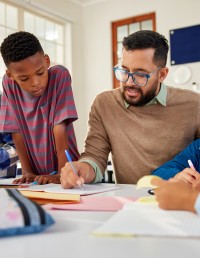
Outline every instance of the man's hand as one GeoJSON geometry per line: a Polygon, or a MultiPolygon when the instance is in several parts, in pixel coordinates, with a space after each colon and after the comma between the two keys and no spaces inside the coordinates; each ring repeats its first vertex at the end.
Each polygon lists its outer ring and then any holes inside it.
{"type": "Polygon", "coordinates": [[[89,183],[93,181],[95,177],[95,174],[93,169],[91,165],[87,163],[83,162],[73,162],[73,165],[77,173],[78,174],[75,174],[71,167],[69,162],[67,162],[63,168],[61,170],[61,176],[60,180],[63,188],[72,188],[76,186],[80,186],[85,183],[89,183]]]}

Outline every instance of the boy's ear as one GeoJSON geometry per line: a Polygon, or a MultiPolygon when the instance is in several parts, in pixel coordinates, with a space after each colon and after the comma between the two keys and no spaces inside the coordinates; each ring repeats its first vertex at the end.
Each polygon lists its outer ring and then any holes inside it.
{"type": "Polygon", "coordinates": [[[6,73],[8,77],[12,80],[14,80],[14,78],[13,78],[11,73],[9,69],[6,69],[6,73]]]}
{"type": "Polygon", "coordinates": [[[48,69],[50,66],[50,59],[48,55],[46,53],[44,56],[47,67],[48,69]]]}

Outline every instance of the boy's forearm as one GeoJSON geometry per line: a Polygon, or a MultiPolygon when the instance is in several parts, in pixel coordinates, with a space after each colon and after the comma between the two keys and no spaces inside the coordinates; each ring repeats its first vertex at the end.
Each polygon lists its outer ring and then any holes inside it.
{"type": "Polygon", "coordinates": [[[62,167],[64,167],[64,166],[67,161],[65,153],[65,150],[68,149],[68,141],[66,131],[66,124],[63,122],[59,124],[54,126],[53,131],[55,143],[56,150],[58,162],[58,173],[60,173],[62,167]]]}

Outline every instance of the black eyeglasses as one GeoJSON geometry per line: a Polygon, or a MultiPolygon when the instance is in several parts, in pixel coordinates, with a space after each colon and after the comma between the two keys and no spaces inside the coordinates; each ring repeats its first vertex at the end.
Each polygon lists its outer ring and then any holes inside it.
{"type": "Polygon", "coordinates": [[[118,67],[113,68],[115,75],[117,80],[124,83],[128,81],[129,77],[132,77],[133,82],[137,85],[140,86],[146,86],[147,83],[149,78],[150,78],[152,74],[159,70],[163,66],[160,66],[155,69],[149,74],[142,73],[138,72],[131,73],[126,70],[123,69],[118,67]]]}

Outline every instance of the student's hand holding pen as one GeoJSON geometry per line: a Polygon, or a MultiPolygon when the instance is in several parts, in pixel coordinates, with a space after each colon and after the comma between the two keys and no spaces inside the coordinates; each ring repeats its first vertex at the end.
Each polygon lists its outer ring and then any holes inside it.
{"type": "Polygon", "coordinates": [[[95,177],[95,173],[91,165],[87,163],[83,162],[72,162],[74,169],[75,167],[76,172],[75,174],[70,164],[70,162],[67,162],[63,168],[61,170],[61,175],[60,179],[62,187],[65,188],[72,188],[77,186],[81,187],[84,183],[89,183],[93,181],[95,177]]]}
{"type": "Polygon", "coordinates": [[[180,172],[175,175],[173,179],[170,180],[173,181],[182,181],[186,183],[193,184],[199,177],[200,176],[198,171],[196,171],[195,167],[190,159],[189,161],[188,159],[188,168],[186,168],[180,172]]]}
{"type": "Polygon", "coordinates": [[[184,181],[186,183],[193,184],[199,176],[199,173],[195,170],[191,168],[185,168],[185,169],[178,173],[174,176],[173,181],[175,180],[176,181],[184,181]]]}

